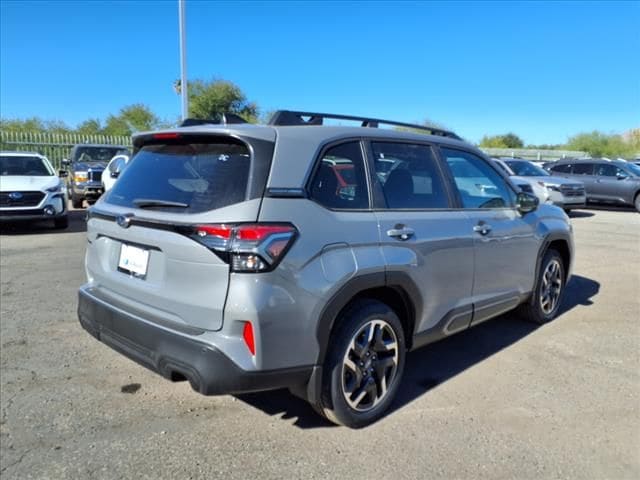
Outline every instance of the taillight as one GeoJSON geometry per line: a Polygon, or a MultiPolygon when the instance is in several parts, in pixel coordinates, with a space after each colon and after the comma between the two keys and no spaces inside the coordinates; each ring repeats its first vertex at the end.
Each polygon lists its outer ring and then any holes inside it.
{"type": "Polygon", "coordinates": [[[237,225],[225,224],[207,224],[193,226],[186,233],[192,238],[218,254],[222,258],[230,264],[233,272],[262,272],[272,270],[284,256],[294,241],[297,233],[295,227],[289,224],[241,224],[237,225]]]}

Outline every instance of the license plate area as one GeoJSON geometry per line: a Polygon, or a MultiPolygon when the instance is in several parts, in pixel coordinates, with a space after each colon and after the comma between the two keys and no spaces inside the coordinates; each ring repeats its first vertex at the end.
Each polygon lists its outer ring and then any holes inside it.
{"type": "Polygon", "coordinates": [[[141,279],[146,278],[149,258],[149,250],[124,243],[121,244],[118,266],[118,271],[141,279]]]}

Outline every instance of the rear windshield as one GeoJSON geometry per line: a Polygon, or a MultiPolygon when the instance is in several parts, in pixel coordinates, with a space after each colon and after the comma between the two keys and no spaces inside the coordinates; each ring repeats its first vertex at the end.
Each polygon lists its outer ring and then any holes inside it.
{"type": "Polygon", "coordinates": [[[224,207],[246,200],[251,158],[248,146],[239,143],[201,143],[148,145],[141,148],[131,160],[110,191],[106,200],[112,204],[129,207],[187,213],[197,213],[224,207]]]}
{"type": "Polygon", "coordinates": [[[8,155],[6,156],[0,156],[0,175],[5,176],[50,176],[55,174],[41,158],[32,156],[20,156],[8,155]]]}

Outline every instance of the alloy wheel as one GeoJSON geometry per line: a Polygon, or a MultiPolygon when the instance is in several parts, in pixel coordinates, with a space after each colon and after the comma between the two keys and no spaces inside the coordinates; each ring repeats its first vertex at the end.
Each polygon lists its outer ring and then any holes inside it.
{"type": "Polygon", "coordinates": [[[342,388],[344,397],[348,405],[356,411],[363,412],[371,410],[383,400],[396,378],[399,356],[398,340],[394,331],[390,324],[383,320],[377,319],[368,322],[359,329],[352,339],[343,359],[342,374],[342,388]]]}

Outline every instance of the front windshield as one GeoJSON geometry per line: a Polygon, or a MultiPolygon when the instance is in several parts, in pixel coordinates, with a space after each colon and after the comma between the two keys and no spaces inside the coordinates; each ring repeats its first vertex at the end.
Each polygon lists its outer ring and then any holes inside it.
{"type": "Polygon", "coordinates": [[[50,176],[55,175],[41,158],[33,156],[24,156],[4,155],[0,157],[0,174],[3,176],[50,176]]]}
{"type": "Polygon", "coordinates": [[[515,175],[520,176],[549,176],[550,174],[540,167],[530,162],[524,161],[506,161],[507,165],[514,171],[515,175]]]}
{"type": "Polygon", "coordinates": [[[637,176],[640,176],[640,166],[629,162],[626,166],[628,169],[630,171],[637,176]]]}
{"type": "Polygon", "coordinates": [[[105,147],[87,146],[77,147],[73,160],[75,162],[109,162],[115,155],[122,154],[128,154],[128,152],[120,147],[105,147]]]}

